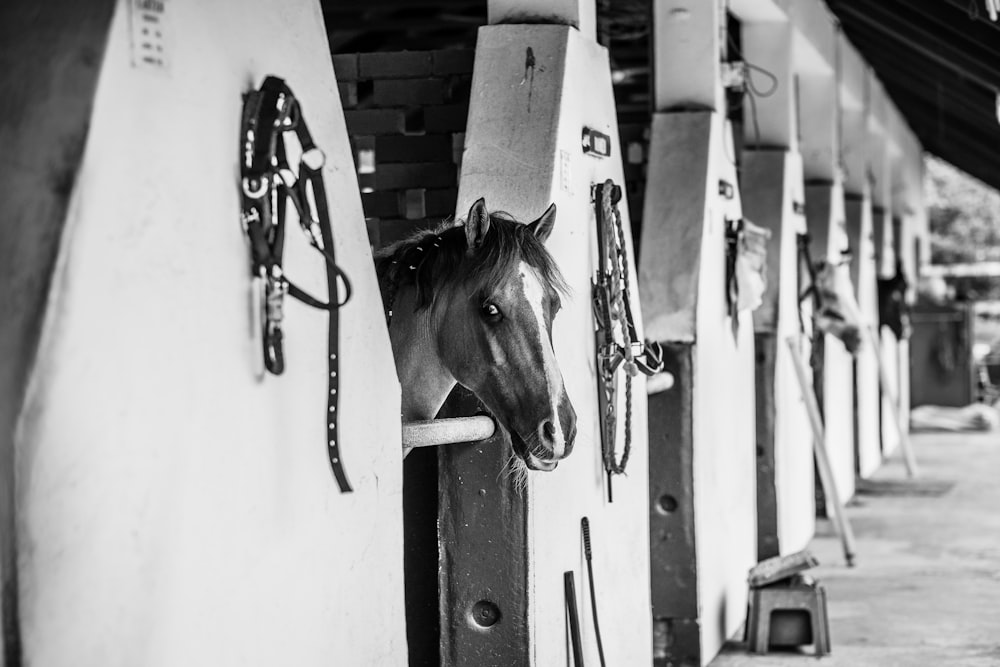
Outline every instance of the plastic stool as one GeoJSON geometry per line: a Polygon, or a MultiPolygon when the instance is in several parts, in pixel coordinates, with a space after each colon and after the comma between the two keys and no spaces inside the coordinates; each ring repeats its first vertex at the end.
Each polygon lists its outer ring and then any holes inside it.
{"type": "MultiPolygon", "coordinates": [[[[811,639],[817,656],[830,654],[831,650],[825,590],[821,585],[798,575],[778,583],[763,587],[751,589],[747,629],[750,651],[759,654],[766,654],[771,643],[772,633],[771,623],[773,613],[783,611],[807,613],[810,619],[811,639]]],[[[782,644],[801,645],[810,643],[803,637],[801,641],[783,642],[782,644]]]]}

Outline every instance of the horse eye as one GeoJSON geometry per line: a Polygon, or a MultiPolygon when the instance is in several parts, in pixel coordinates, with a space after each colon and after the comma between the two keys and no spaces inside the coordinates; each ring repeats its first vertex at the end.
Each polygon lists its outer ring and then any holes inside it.
{"type": "Polygon", "coordinates": [[[494,304],[490,302],[486,302],[482,307],[481,311],[484,317],[490,320],[499,320],[502,315],[498,307],[494,304]]]}

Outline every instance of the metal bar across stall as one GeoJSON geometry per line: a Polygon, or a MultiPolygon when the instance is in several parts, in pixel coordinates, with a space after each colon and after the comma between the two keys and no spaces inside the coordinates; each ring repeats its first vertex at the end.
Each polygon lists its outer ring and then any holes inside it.
{"type": "Polygon", "coordinates": [[[404,452],[416,447],[424,447],[478,441],[491,437],[496,429],[495,421],[488,416],[480,415],[478,416],[428,420],[403,423],[402,428],[402,443],[404,452]]]}

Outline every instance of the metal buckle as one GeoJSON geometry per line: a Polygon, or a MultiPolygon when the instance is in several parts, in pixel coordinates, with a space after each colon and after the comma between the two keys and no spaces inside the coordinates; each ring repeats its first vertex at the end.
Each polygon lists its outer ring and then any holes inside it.
{"type": "Polygon", "coordinates": [[[283,93],[279,93],[276,102],[278,114],[275,120],[275,126],[277,130],[286,131],[294,129],[298,124],[299,120],[297,116],[297,105],[294,97],[283,93]]]}
{"type": "Polygon", "coordinates": [[[320,225],[315,219],[312,219],[307,226],[304,222],[302,226],[303,230],[313,246],[319,249],[324,250],[320,225]]]}
{"type": "Polygon", "coordinates": [[[616,344],[602,345],[599,354],[602,364],[602,370],[606,379],[610,378],[616,372],[618,368],[625,360],[621,347],[616,344]]]}
{"type": "Polygon", "coordinates": [[[275,178],[288,188],[293,188],[297,180],[295,173],[290,169],[292,168],[286,166],[277,170],[275,173],[275,178]]]}
{"type": "Polygon", "coordinates": [[[243,209],[241,216],[241,223],[244,232],[248,232],[250,224],[255,223],[260,223],[261,219],[259,211],[255,208],[251,208],[247,209],[243,209]]]}
{"type": "Polygon", "coordinates": [[[242,182],[242,187],[244,195],[251,199],[260,199],[266,194],[269,188],[269,177],[265,174],[253,177],[247,176],[243,177],[242,182]]]}
{"type": "Polygon", "coordinates": [[[325,165],[325,153],[319,148],[314,146],[308,150],[304,151],[300,159],[300,162],[313,171],[317,171],[325,165]]]}
{"type": "Polygon", "coordinates": [[[265,314],[266,322],[269,329],[273,325],[279,325],[283,320],[283,304],[284,298],[288,291],[288,283],[284,278],[280,266],[276,265],[271,266],[271,271],[266,280],[265,314]]]}
{"type": "Polygon", "coordinates": [[[252,357],[254,377],[262,380],[266,373],[266,369],[260,351],[263,345],[263,330],[265,325],[264,314],[265,290],[266,280],[264,267],[260,267],[258,273],[252,277],[249,296],[250,300],[251,348],[254,352],[252,357]]]}

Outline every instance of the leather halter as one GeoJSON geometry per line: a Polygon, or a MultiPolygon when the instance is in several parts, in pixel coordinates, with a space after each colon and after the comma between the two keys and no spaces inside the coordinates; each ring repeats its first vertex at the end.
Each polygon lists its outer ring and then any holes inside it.
{"type": "Polygon", "coordinates": [[[282,375],[285,364],[282,342],[283,303],[286,293],[309,306],[329,312],[328,343],[328,401],[326,417],[326,447],[333,472],[341,492],[353,491],[343,468],[339,447],[337,410],[339,406],[339,310],[351,297],[351,283],[335,260],[333,237],[322,171],[326,156],[314,143],[302,113],[301,105],[283,79],[268,75],[259,88],[245,95],[242,118],[240,155],[241,175],[242,226],[248,238],[251,258],[251,276],[254,286],[253,307],[261,328],[264,367],[273,375],[282,375]],[[287,202],[295,208],[299,223],[310,243],[324,257],[329,298],[327,303],[307,293],[287,279],[282,264],[287,202]],[[296,135],[301,151],[297,174],[289,165],[286,156],[287,134],[296,135]],[[338,301],[340,282],[343,286],[343,298],[338,301]]]}
{"type": "Polygon", "coordinates": [[[599,412],[604,467],[607,474],[609,503],[613,500],[611,485],[612,475],[625,473],[631,449],[631,416],[632,378],[640,372],[648,376],[663,369],[662,350],[658,343],[643,342],[639,337],[635,326],[630,303],[629,269],[624,230],[618,205],[622,197],[621,188],[609,179],[593,187],[593,197],[598,228],[599,266],[593,285],[593,307],[596,325],[596,343],[599,378],[599,412]],[[623,366],[625,371],[626,393],[625,420],[625,444],[620,461],[615,461],[615,448],[617,428],[617,404],[618,372],[623,366]]]}

